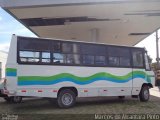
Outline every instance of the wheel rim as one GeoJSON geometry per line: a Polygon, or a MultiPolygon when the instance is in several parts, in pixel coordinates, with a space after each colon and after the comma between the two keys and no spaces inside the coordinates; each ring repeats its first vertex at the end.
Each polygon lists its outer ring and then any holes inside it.
{"type": "Polygon", "coordinates": [[[22,98],[18,96],[14,96],[14,102],[19,102],[21,99],[22,98]]]}
{"type": "Polygon", "coordinates": [[[65,93],[62,97],[62,102],[63,104],[68,106],[69,105],[73,102],[73,98],[71,94],[67,93],[65,93]]]}
{"type": "Polygon", "coordinates": [[[146,101],[149,97],[149,91],[148,90],[144,90],[144,97],[146,101]]]}

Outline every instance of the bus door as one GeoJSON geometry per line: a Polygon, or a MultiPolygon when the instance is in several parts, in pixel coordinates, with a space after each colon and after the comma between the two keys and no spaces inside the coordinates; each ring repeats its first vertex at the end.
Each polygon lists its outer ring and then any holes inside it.
{"type": "Polygon", "coordinates": [[[145,67],[144,56],[144,49],[139,49],[135,48],[137,49],[132,49],[131,53],[132,52],[131,56],[132,54],[132,67],[133,65],[132,72],[132,78],[133,76],[132,85],[132,95],[136,95],[139,94],[139,93],[141,89],[142,84],[145,82],[146,77],[145,74],[146,76],[145,72],[145,68],[144,65],[145,67]]]}

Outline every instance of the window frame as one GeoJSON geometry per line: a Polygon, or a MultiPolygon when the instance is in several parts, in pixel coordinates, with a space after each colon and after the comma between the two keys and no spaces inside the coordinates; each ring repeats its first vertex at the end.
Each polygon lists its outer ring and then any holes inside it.
{"type": "MultiPolygon", "coordinates": [[[[42,52],[49,52],[50,54],[50,62],[48,63],[51,63],[51,57],[52,59],[51,52],[51,46],[50,46],[50,50],[42,50],[44,51],[40,50],[35,50],[37,51],[32,50],[28,49],[30,50],[25,49],[21,50],[19,46],[20,46],[20,43],[21,39],[26,38],[24,39],[28,39],[28,41],[32,41],[32,39],[34,39],[36,41],[44,41],[44,39],[33,38],[19,37],[17,37],[17,62],[18,64],[22,64],[26,65],[24,64],[29,65],[50,65],[50,64],[43,62],[42,61],[42,52]],[[39,52],[39,62],[23,62],[19,59],[21,58],[20,55],[20,51],[36,52],[39,52]]],[[[47,43],[51,44],[51,40],[46,40],[46,42],[49,42],[47,43]]],[[[21,57],[23,58],[27,58],[27,57],[21,57]]],[[[33,57],[29,57],[28,58],[32,58],[33,57]]]]}

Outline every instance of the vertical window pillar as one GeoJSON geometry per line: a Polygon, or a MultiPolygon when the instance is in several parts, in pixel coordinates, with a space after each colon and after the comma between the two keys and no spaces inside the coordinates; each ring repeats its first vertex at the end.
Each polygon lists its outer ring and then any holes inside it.
{"type": "Polygon", "coordinates": [[[95,42],[99,41],[99,29],[98,28],[94,28],[92,29],[91,30],[91,42],[95,42]]]}

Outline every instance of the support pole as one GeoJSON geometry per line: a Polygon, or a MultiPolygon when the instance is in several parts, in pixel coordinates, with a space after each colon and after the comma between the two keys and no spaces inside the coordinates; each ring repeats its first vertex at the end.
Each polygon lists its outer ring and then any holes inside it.
{"type": "Polygon", "coordinates": [[[157,59],[156,57],[157,63],[157,69],[159,70],[160,69],[159,60],[159,49],[158,40],[159,42],[158,33],[158,29],[156,32],[156,47],[157,59]]]}

